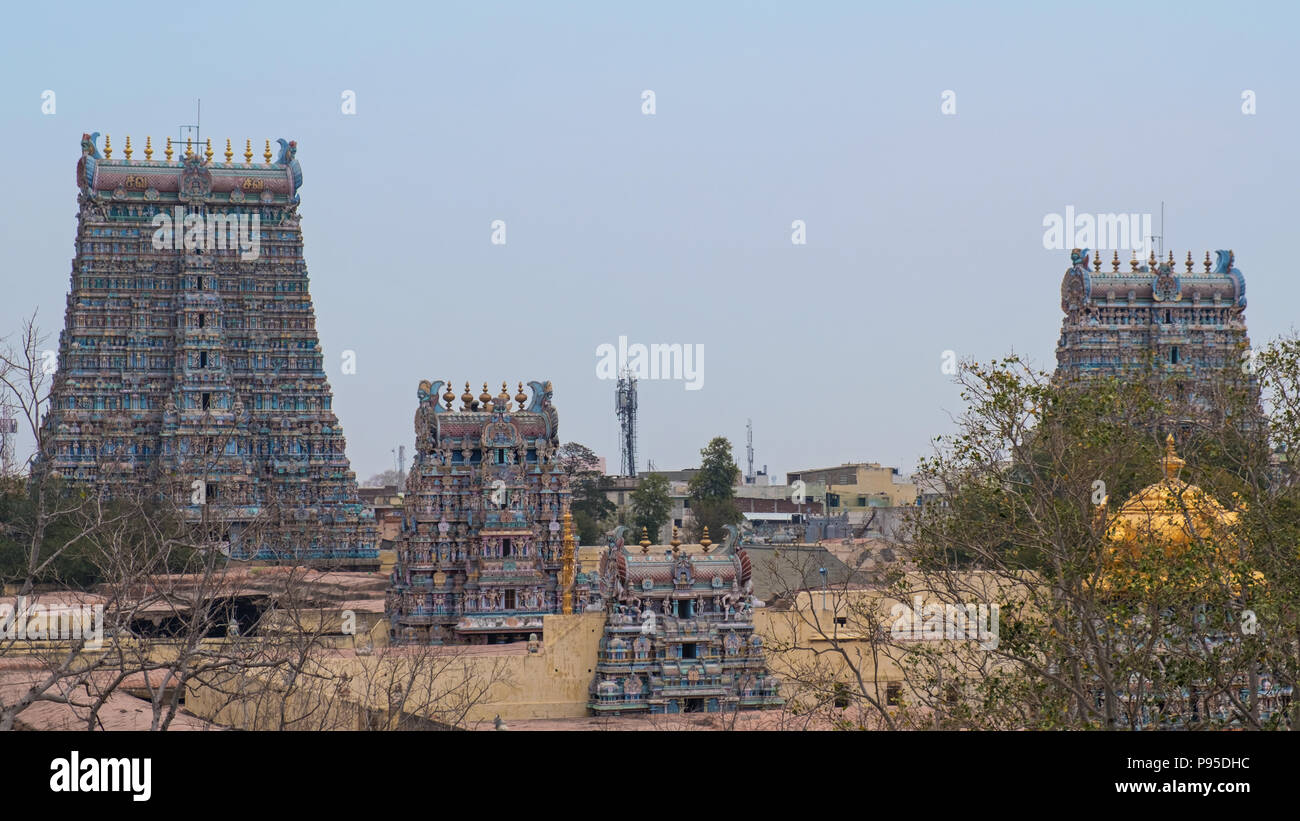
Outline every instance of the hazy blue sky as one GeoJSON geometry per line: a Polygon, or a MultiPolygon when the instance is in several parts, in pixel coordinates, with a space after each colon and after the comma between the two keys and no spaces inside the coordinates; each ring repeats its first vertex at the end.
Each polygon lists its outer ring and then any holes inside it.
{"type": "Polygon", "coordinates": [[[194,98],[202,98],[204,135],[223,140],[296,138],[305,179],[301,195],[306,257],[324,356],[354,468],[362,479],[392,464],[391,448],[412,444],[416,383],[423,378],[472,383],[552,379],[563,439],[585,442],[618,468],[614,383],[596,379],[597,346],[618,341],[704,345],[704,388],[688,392],[681,381],[642,381],[640,451],[662,469],[694,465],[710,436],[731,437],[743,468],[745,419],[753,418],[757,461],[777,472],[864,459],[911,468],[960,409],[956,389],[940,369],[942,351],[985,360],[1014,350],[1050,369],[1060,324],[1059,289],[1069,252],[1044,250],[1042,221],[1048,213],[1156,213],[1166,203],[1166,245],[1176,256],[1232,247],[1249,284],[1248,325],[1257,344],[1291,328],[1300,290],[1293,268],[1300,127],[1295,4],[975,3],[586,3],[183,3],[14,4],[0,33],[0,152],[6,168],[0,232],[0,335],[35,308],[53,341],[62,325],[76,225],[75,167],[82,131],[110,133],[118,155],[129,133],[138,154],[194,119],[194,98]],[[339,374],[344,349],[357,351],[357,374],[339,374]],[[491,245],[491,222],[506,220],[507,245],[491,245]],[[807,245],[791,245],[791,221],[806,221],[807,245]],[[356,115],[340,113],[342,91],[356,91],[356,115]],[[41,114],[43,90],[56,91],[56,114],[41,114]],[[942,91],[956,92],[956,115],[941,113],[942,91]],[[1254,91],[1258,113],[1243,115],[1241,93],[1254,91]],[[655,91],[656,114],[642,115],[644,89],[655,91]]]}

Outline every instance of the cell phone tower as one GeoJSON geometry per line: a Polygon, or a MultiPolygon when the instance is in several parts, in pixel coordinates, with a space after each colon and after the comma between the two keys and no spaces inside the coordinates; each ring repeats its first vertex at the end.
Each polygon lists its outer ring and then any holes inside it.
{"type": "Polygon", "coordinates": [[[624,369],[617,382],[616,393],[616,413],[620,422],[621,433],[620,440],[620,474],[629,477],[637,476],[636,465],[636,414],[637,406],[636,379],[629,369],[624,369]]]}
{"type": "Polygon", "coordinates": [[[753,433],[752,419],[747,419],[747,471],[745,475],[745,484],[755,484],[754,462],[753,433]]]}

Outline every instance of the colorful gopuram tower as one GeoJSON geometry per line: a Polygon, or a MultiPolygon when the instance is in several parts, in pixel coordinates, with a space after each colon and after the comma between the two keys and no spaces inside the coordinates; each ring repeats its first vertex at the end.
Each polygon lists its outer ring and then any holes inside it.
{"type": "Polygon", "coordinates": [[[419,405],[415,415],[415,454],[406,482],[403,525],[386,605],[394,643],[493,643],[528,639],[530,634],[542,635],[543,616],[566,611],[565,584],[572,586],[576,571],[572,538],[565,538],[564,523],[570,507],[569,480],[557,460],[558,420],[550,382],[530,382],[531,400],[523,391],[523,383],[512,398],[505,382],[495,398],[486,388],[475,398],[467,382],[459,410],[453,408],[456,396],[449,383],[422,381],[418,387],[419,405]]]}
{"type": "Polygon", "coordinates": [[[170,138],[158,160],[148,137],[141,160],[127,139],[122,157],[114,158],[109,136],[101,155],[95,134],[83,136],[77,174],[79,212],[75,256],[49,411],[44,420],[45,448],[39,467],[73,483],[119,489],[155,481],[188,518],[217,523],[221,545],[234,558],[300,562],[339,567],[374,567],[378,562],[374,517],[360,502],[325,373],[308,284],[298,209],[302,176],[294,142],[282,140],[274,162],[268,139],[261,163],[255,163],[250,140],[238,162],[227,139],[223,162],[214,161],[212,146],[187,144],[176,159],[170,138]]]}
{"type": "Polygon", "coordinates": [[[1109,271],[1103,272],[1100,256],[1091,267],[1088,249],[1072,251],[1072,265],[1065,273],[1061,289],[1061,308],[1065,314],[1057,347],[1057,375],[1069,378],[1132,375],[1138,368],[1158,367],[1165,376],[1192,382],[1215,369],[1229,368],[1248,375],[1251,368],[1241,368],[1250,353],[1245,321],[1246,293],[1244,277],[1234,266],[1233,252],[1218,250],[1213,264],[1207,251],[1202,270],[1196,271],[1190,251],[1181,273],[1171,251],[1167,261],[1157,262],[1153,253],[1146,263],[1131,259],[1128,271],[1121,272],[1118,254],[1113,254],[1109,271]]]}
{"type": "Polygon", "coordinates": [[[653,546],[644,530],[638,551],[626,547],[619,527],[602,557],[600,587],[607,614],[591,688],[590,710],[593,714],[718,712],[780,706],[779,681],[768,670],[762,638],[754,630],[751,562],[745,550],[738,546],[738,531],[728,525],[728,538],[722,546],[711,543],[706,529],[699,545],[683,545],[675,533],[669,546],[653,546]]]}

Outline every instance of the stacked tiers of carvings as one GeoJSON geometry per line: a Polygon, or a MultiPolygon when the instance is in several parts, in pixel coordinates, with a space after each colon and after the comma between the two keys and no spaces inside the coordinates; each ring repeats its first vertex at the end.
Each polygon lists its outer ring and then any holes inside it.
{"type": "Polygon", "coordinates": [[[415,454],[406,485],[402,529],[387,602],[393,641],[400,643],[453,643],[526,638],[541,631],[543,615],[562,613],[568,591],[571,610],[586,607],[585,577],[574,562],[568,478],[557,459],[558,421],[550,382],[530,381],[531,399],[523,393],[522,382],[513,398],[503,382],[501,394],[473,396],[468,384],[455,410],[456,394],[444,381],[424,381],[418,386],[415,419],[415,454]]]}
{"type": "Polygon", "coordinates": [[[49,413],[44,421],[49,449],[37,466],[77,483],[124,487],[147,479],[167,482],[186,515],[226,524],[219,536],[236,558],[378,562],[374,515],[359,500],[325,372],[307,283],[298,212],[302,175],[294,143],[283,140],[276,164],[216,163],[189,152],[178,161],[115,160],[99,153],[95,134],[84,135],[77,175],[80,190],[76,254],[49,413]],[[182,215],[257,216],[261,228],[255,260],[243,258],[237,248],[158,242],[160,220],[182,215]]]}

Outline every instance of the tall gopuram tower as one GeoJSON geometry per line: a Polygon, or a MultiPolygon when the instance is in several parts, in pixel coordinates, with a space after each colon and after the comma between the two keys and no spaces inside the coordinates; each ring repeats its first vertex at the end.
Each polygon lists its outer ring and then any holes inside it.
{"type": "Polygon", "coordinates": [[[531,399],[523,392],[523,383],[512,398],[505,382],[495,398],[487,388],[476,398],[467,382],[457,410],[453,406],[457,398],[449,383],[422,381],[418,387],[419,405],[415,415],[415,455],[407,478],[403,525],[386,605],[394,643],[490,643],[528,639],[531,632],[541,636],[544,615],[566,612],[565,585],[574,583],[573,538],[566,539],[562,527],[570,506],[569,480],[557,460],[558,420],[550,382],[530,381],[531,399]]]}
{"type": "Polygon", "coordinates": [[[289,561],[340,567],[378,565],[374,517],[360,502],[324,370],[302,250],[298,192],[303,180],[294,142],[282,141],[274,163],[268,139],[261,163],[254,163],[251,140],[237,162],[227,139],[223,162],[214,162],[212,145],[187,145],[176,159],[170,138],[159,160],[147,138],[142,158],[135,156],[128,136],[122,158],[114,158],[109,136],[101,155],[96,134],[83,136],[77,175],[79,208],[76,252],[49,411],[43,421],[46,447],[38,469],[55,472],[71,483],[121,490],[156,482],[188,518],[216,524],[217,538],[232,558],[289,561]]]}
{"type": "Polygon", "coordinates": [[[1057,376],[1066,379],[1117,376],[1131,377],[1154,368],[1158,376],[1167,380],[1178,399],[1198,400],[1198,382],[1216,372],[1243,377],[1245,384],[1256,390],[1245,320],[1246,291],[1243,273],[1235,267],[1232,251],[1219,250],[1213,263],[1208,251],[1198,271],[1189,251],[1181,273],[1171,251],[1168,260],[1157,263],[1153,253],[1145,264],[1133,258],[1124,272],[1116,252],[1110,263],[1111,270],[1103,272],[1100,257],[1090,266],[1090,251],[1075,249],[1061,286],[1061,307],[1065,314],[1057,349],[1057,376]]]}

